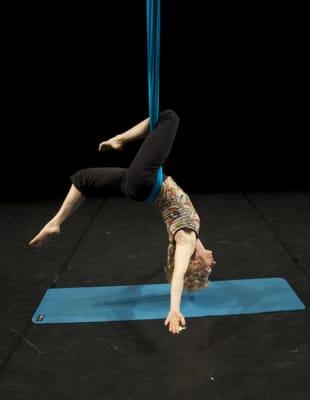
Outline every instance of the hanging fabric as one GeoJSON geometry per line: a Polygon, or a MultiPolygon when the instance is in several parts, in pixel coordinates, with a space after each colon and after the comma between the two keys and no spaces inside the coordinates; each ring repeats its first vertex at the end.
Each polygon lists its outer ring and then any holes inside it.
{"type": "MultiPolygon", "coordinates": [[[[147,32],[147,58],[148,80],[148,99],[150,123],[150,129],[152,132],[158,122],[159,114],[159,103],[160,81],[160,0],[146,0],[147,32]]],[[[163,181],[163,170],[161,166],[157,172],[156,181],[152,191],[146,201],[149,202],[153,202],[160,188],[163,181]]]]}

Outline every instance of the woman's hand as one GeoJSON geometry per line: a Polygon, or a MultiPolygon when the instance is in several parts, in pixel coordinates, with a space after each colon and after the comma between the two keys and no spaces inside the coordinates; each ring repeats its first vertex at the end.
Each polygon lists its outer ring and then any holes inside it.
{"type": "Polygon", "coordinates": [[[165,325],[166,327],[169,323],[169,331],[174,334],[179,334],[182,329],[180,326],[180,322],[182,326],[185,327],[186,323],[185,319],[182,313],[178,311],[174,310],[171,310],[168,315],[165,322],[165,325]]]}
{"type": "Polygon", "coordinates": [[[105,151],[113,149],[117,151],[121,151],[124,145],[124,142],[116,136],[106,141],[101,142],[99,145],[98,151],[105,151]]]}

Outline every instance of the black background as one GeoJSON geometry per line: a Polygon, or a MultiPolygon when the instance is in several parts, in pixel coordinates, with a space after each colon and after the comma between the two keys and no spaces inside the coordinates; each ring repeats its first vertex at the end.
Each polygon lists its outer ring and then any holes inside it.
{"type": "MultiPolygon", "coordinates": [[[[172,175],[187,191],[204,192],[219,191],[298,190],[309,189],[306,136],[309,130],[306,118],[305,60],[307,53],[304,43],[303,10],[254,3],[250,6],[232,6],[222,3],[214,7],[198,1],[189,3],[175,0],[162,0],[161,74],[161,109],[172,108],[180,115],[181,121],[176,141],[164,171],[172,175]]],[[[131,143],[120,153],[98,153],[97,148],[100,141],[127,129],[147,116],[147,85],[145,1],[104,2],[99,8],[89,4],[66,6],[53,4],[36,6],[14,6],[3,13],[6,22],[2,55],[3,108],[1,197],[10,199],[45,198],[63,195],[69,188],[68,176],[78,169],[96,166],[128,166],[139,146],[139,142],[131,143]]]]}

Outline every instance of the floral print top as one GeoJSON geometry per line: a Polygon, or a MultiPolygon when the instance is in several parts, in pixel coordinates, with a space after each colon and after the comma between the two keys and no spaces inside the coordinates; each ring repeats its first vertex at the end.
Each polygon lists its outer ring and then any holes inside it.
{"type": "Polygon", "coordinates": [[[198,238],[200,226],[200,219],[187,193],[182,190],[173,179],[171,176],[167,176],[162,185],[160,190],[155,198],[154,205],[159,208],[168,232],[169,241],[171,244],[175,244],[174,239],[174,235],[181,229],[186,228],[194,231],[198,238]]]}

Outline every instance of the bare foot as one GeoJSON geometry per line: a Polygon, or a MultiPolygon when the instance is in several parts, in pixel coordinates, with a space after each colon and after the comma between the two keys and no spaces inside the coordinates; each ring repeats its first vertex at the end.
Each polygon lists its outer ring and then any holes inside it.
{"type": "Polygon", "coordinates": [[[99,151],[105,151],[113,149],[117,151],[121,151],[124,145],[124,142],[116,136],[112,138],[99,144],[99,151]]]}
{"type": "Polygon", "coordinates": [[[41,245],[49,238],[60,233],[60,229],[59,225],[55,225],[54,223],[48,222],[42,229],[29,243],[30,246],[37,247],[41,245]]]}

